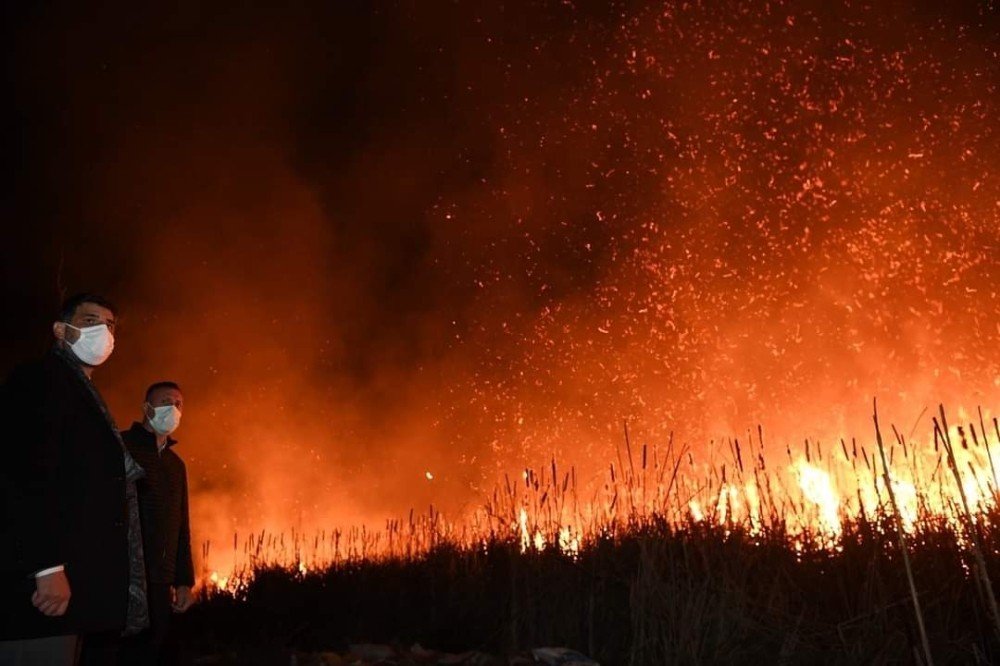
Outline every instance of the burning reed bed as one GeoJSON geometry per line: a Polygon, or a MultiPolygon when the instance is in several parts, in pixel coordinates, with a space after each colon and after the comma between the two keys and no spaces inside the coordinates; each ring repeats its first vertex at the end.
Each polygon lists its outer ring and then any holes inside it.
{"type": "Polygon", "coordinates": [[[566,645],[606,664],[711,663],[731,664],[1000,663],[1000,624],[992,585],[1000,573],[1000,518],[994,462],[1000,437],[996,419],[950,427],[941,409],[927,445],[911,442],[893,428],[893,444],[886,446],[877,420],[871,445],[841,442],[834,456],[807,443],[802,460],[789,451],[784,473],[766,467],[762,440],[731,443],[732,467],[714,466],[696,482],[691,452],[668,445],[665,456],[634,450],[628,436],[605,484],[584,503],[577,495],[573,470],[560,474],[554,462],[545,474],[526,471],[521,483],[504,482],[480,514],[459,529],[434,512],[387,525],[385,530],[284,537],[260,533],[233,550],[247,557],[243,570],[204,588],[202,602],[186,618],[190,644],[201,654],[229,655],[241,663],[288,663],[289,653],[342,649],[349,643],[376,642],[511,655],[540,645],[566,645]],[[856,482],[846,494],[840,467],[852,468],[856,482]]]}

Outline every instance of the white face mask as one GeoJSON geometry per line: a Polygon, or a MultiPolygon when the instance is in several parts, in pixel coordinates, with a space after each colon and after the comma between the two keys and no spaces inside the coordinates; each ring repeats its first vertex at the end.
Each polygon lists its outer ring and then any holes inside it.
{"type": "Polygon", "coordinates": [[[111,354],[114,348],[114,337],[107,325],[103,324],[81,328],[66,324],[68,327],[76,329],[79,333],[78,339],[68,345],[75,356],[86,365],[98,366],[105,362],[111,354]]]}
{"type": "Polygon", "coordinates": [[[149,418],[149,423],[152,429],[159,435],[168,435],[175,431],[179,424],[181,417],[181,411],[174,405],[165,405],[153,408],[154,414],[152,418],[149,418]]]}

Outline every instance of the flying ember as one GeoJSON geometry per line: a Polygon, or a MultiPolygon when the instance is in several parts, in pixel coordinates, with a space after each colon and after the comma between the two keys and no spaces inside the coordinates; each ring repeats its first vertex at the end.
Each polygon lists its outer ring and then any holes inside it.
{"type": "MultiPolygon", "coordinates": [[[[358,297],[331,286],[333,306],[304,303],[276,314],[274,327],[244,333],[275,378],[258,390],[279,418],[263,429],[242,404],[225,403],[234,423],[218,440],[241,442],[223,475],[193,485],[199,534],[211,541],[206,570],[229,571],[234,532],[237,553],[267,551],[267,533],[326,534],[316,558],[387,552],[403,531],[429,545],[442,528],[475,543],[485,529],[509,531],[526,547],[568,549],[627,514],[667,510],[674,521],[742,522],[760,531],[779,513],[801,532],[836,538],[847,516],[870,515],[885,504],[889,477],[903,525],[913,527],[923,507],[954,521],[959,500],[932,423],[940,403],[956,414],[952,430],[963,496],[974,512],[993,502],[996,435],[991,415],[1000,401],[1000,198],[993,174],[997,165],[995,52],[982,26],[904,8],[847,3],[835,12],[799,3],[641,6],[592,15],[567,3],[516,40],[477,10],[458,18],[470,43],[440,34],[432,53],[457,54],[453,80],[441,84],[455,139],[440,146],[421,136],[408,145],[387,129],[373,138],[350,181],[328,192],[323,169],[307,170],[302,195],[340,197],[370,181],[415,178],[429,197],[418,231],[398,228],[399,248],[340,226],[328,240],[341,254],[335,271],[319,249],[315,207],[302,205],[291,283],[340,284],[381,286],[358,297]],[[871,398],[898,432],[887,436],[888,477],[872,440],[871,398]],[[439,159],[441,177],[422,167],[384,175],[385,154],[439,159]],[[306,344],[275,346],[282,319],[296,321],[306,344]],[[350,531],[428,505],[408,521],[391,518],[389,533],[350,531]],[[629,429],[631,457],[624,455],[623,422],[629,429]]],[[[241,317],[228,302],[206,293],[202,306],[241,317]]],[[[294,559],[305,551],[287,540],[270,551],[294,559]]],[[[424,117],[415,91],[409,113],[424,117]]],[[[212,452],[201,471],[222,459],[212,452]]]]}

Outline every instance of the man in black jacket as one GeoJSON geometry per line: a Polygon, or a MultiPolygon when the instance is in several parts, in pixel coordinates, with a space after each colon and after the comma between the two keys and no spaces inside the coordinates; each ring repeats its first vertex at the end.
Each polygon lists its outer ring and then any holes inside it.
{"type": "Polygon", "coordinates": [[[114,346],[115,308],[99,295],[83,294],[67,300],[53,329],[56,343],[43,360],[15,369],[3,385],[0,400],[4,418],[3,466],[0,470],[0,503],[4,512],[0,527],[0,664],[72,664],[75,658],[77,638],[139,630],[148,624],[140,528],[134,483],[143,471],[128,454],[108,410],[91,379],[92,371],[109,357],[114,346]]]}
{"type": "Polygon", "coordinates": [[[149,664],[170,662],[166,642],[171,614],[186,612],[193,600],[191,591],[194,581],[189,523],[188,497],[185,465],[173,448],[177,442],[169,436],[178,428],[184,406],[182,393],[177,383],[165,381],[153,384],[147,389],[143,406],[143,421],[134,423],[122,436],[130,453],[145,470],[146,475],[138,484],[139,501],[146,565],[151,623],[148,630],[124,641],[122,655],[124,663],[149,664]]]}

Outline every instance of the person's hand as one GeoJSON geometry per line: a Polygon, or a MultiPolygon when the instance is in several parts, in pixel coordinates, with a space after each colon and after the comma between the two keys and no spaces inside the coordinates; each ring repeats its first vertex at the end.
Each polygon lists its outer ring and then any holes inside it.
{"type": "Polygon", "coordinates": [[[174,600],[172,606],[172,608],[175,613],[183,613],[193,605],[194,599],[191,588],[187,586],[179,586],[174,588],[174,600]]]}
{"type": "Polygon", "coordinates": [[[66,612],[71,596],[70,586],[64,571],[58,571],[36,578],[36,590],[32,596],[32,603],[39,611],[48,616],[61,616],[66,612]]]}

